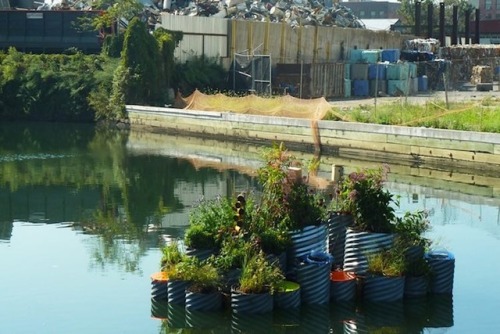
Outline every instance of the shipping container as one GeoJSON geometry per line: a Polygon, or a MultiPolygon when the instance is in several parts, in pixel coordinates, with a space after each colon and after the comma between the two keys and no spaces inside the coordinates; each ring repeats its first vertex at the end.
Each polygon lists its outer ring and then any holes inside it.
{"type": "Polygon", "coordinates": [[[77,11],[73,10],[69,11],[58,10],[46,11],[24,10],[2,10],[0,13],[0,49],[6,49],[13,47],[20,51],[37,53],[41,52],[46,53],[57,53],[62,52],[70,48],[75,48],[86,53],[98,53],[101,49],[101,40],[97,31],[84,31],[79,23],[79,18],[94,17],[100,14],[100,11],[77,11]]]}

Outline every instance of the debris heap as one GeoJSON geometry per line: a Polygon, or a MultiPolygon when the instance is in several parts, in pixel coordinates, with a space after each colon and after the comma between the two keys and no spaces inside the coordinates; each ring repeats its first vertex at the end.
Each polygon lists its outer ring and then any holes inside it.
{"type": "Polygon", "coordinates": [[[173,2],[169,0],[163,0],[162,9],[175,15],[217,17],[232,19],[276,22],[285,22],[292,26],[306,25],[323,26],[333,26],[355,28],[365,28],[364,24],[356,17],[350,9],[338,3],[333,3],[328,1],[308,0],[227,0],[215,1],[205,0],[194,2],[189,2],[182,0],[177,0],[173,2]]]}

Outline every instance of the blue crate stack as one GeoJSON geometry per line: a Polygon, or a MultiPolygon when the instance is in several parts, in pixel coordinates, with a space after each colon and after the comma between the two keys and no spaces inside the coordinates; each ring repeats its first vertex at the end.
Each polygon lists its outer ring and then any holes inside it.
{"type": "Polygon", "coordinates": [[[398,49],[352,49],[349,53],[345,74],[345,96],[372,96],[416,94],[423,89],[426,89],[427,85],[424,78],[417,77],[417,65],[411,62],[402,61],[402,52],[398,49]],[[350,85],[351,89],[346,88],[350,85]]]}

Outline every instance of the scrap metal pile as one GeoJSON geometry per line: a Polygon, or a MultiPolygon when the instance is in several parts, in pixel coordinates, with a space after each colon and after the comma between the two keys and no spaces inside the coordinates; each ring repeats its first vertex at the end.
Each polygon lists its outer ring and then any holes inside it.
{"type": "MultiPolygon", "coordinates": [[[[293,27],[310,25],[319,26],[333,26],[366,29],[365,25],[354,14],[351,9],[339,3],[334,3],[330,0],[196,0],[192,1],[186,0],[138,0],[144,5],[143,18],[148,21],[149,25],[161,24],[161,12],[167,12],[174,15],[216,17],[229,19],[278,22],[285,22],[293,27]]],[[[36,9],[41,10],[87,10],[92,9],[92,2],[88,0],[54,0],[42,4],[36,9]]]]}
{"type": "Polygon", "coordinates": [[[323,26],[332,26],[356,28],[365,28],[364,24],[356,17],[350,9],[338,3],[332,3],[331,1],[305,0],[228,0],[214,1],[206,0],[191,2],[180,0],[173,2],[167,0],[163,0],[162,9],[176,15],[194,16],[217,17],[232,19],[277,22],[285,22],[292,26],[306,25],[323,26]]]}

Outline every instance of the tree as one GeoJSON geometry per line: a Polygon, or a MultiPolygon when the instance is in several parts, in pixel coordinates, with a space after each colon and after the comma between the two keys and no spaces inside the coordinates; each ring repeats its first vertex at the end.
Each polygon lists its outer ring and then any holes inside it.
{"type": "MultiPolygon", "coordinates": [[[[93,25],[96,30],[100,30],[107,29],[110,27],[114,27],[117,22],[121,19],[126,19],[124,20],[129,21],[138,16],[142,12],[144,5],[137,0],[99,0],[94,4],[94,9],[99,9],[103,10],[102,15],[98,16],[93,19],[93,25]]],[[[117,30],[116,33],[120,33],[117,30]]]]}
{"type": "Polygon", "coordinates": [[[174,56],[174,52],[175,48],[182,39],[183,37],[183,33],[179,31],[173,32],[174,31],[169,31],[163,28],[159,28],[154,31],[153,35],[156,39],[158,44],[160,56],[160,61],[159,68],[161,69],[160,74],[160,84],[164,84],[168,88],[172,88],[172,80],[174,75],[175,61],[174,56]]]}
{"type": "MultiPolygon", "coordinates": [[[[113,92],[112,100],[118,96],[123,96],[126,104],[135,104],[154,105],[162,102],[162,86],[159,80],[160,77],[158,69],[159,63],[159,50],[157,42],[153,36],[148,33],[146,25],[137,18],[133,18],[130,22],[125,34],[120,66],[116,69],[121,73],[116,73],[114,80],[122,81],[119,83],[115,82],[113,87],[117,87],[113,92]]],[[[123,101],[123,98],[118,99],[123,101]]]]}

